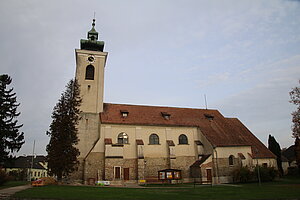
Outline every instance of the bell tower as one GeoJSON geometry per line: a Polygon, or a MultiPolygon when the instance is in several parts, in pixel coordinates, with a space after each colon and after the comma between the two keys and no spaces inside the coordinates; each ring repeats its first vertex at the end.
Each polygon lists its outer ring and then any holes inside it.
{"type": "MultiPolygon", "coordinates": [[[[74,173],[74,179],[85,180],[86,166],[86,160],[91,156],[91,152],[97,141],[101,138],[100,127],[101,126],[99,114],[104,111],[103,110],[104,75],[104,70],[108,53],[103,51],[104,47],[104,41],[98,41],[98,33],[95,29],[95,19],[93,19],[92,27],[89,32],[88,30],[87,39],[80,39],[80,49],[75,49],[76,61],[76,73],[75,77],[80,85],[80,94],[82,101],[80,108],[81,112],[81,117],[78,124],[78,134],[77,134],[79,141],[77,145],[76,145],[80,152],[78,159],[80,163],[77,173],[74,173]]],[[[102,162],[101,159],[104,156],[97,155],[97,162],[102,162]]]]}
{"type": "Polygon", "coordinates": [[[80,49],[75,49],[76,59],[76,74],[75,76],[80,86],[80,92],[82,99],[82,103],[80,108],[83,113],[93,113],[98,114],[103,111],[103,104],[104,82],[104,70],[108,53],[103,51],[104,47],[104,41],[98,41],[98,33],[95,29],[95,19],[93,19],[92,27],[87,35],[87,39],[80,39],[80,49]]]}

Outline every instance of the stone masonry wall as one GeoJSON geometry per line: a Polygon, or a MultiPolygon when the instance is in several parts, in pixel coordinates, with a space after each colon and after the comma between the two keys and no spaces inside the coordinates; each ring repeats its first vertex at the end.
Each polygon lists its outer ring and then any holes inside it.
{"type": "Polygon", "coordinates": [[[71,183],[83,183],[83,179],[82,181],[83,175],[83,158],[78,158],[79,163],[78,164],[76,167],[77,167],[77,171],[76,169],[72,174],[71,172],[70,176],[71,183]]]}
{"type": "Polygon", "coordinates": [[[144,180],[145,178],[144,174],[145,170],[145,163],[144,159],[138,159],[137,164],[137,170],[138,180],[144,180]]]}
{"type": "Polygon", "coordinates": [[[171,159],[171,164],[170,168],[175,169],[183,170],[181,172],[181,174],[183,179],[187,179],[190,178],[190,167],[196,160],[195,156],[183,156],[179,157],[176,157],[176,159],[171,159]]]}
{"type": "Polygon", "coordinates": [[[137,180],[138,177],[137,170],[138,172],[137,167],[137,159],[125,159],[124,161],[123,168],[129,168],[129,180],[137,180]]]}
{"type": "Polygon", "coordinates": [[[206,181],[207,179],[207,173],[206,169],[212,169],[212,174],[214,174],[213,162],[212,164],[212,162],[208,162],[208,163],[202,165],[201,168],[201,176],[203,181],[206,181]]]}
{"type": "Polygon", "coordinates": [[[158,176],[158,171],[161,170],[169,168],[169,163],[168,158],[150,158],[146,157],[145,159],[146,163],[145,168],[145,175],[146,179],[150,179],[157,178],[158,176]]]}
{"type": "MultiPolygon", "coordinates": [[[[232,182],[232,175],[233,171],[241,167],[241,160],[237,158],[234,158],[234,163],[233,165],[229,165],[229,163],[228,158],[218,158],[217,161],[217,165],[215,166],[215,170],[214,177],[217,173],[219,177],[217,182],[224,183],[232,182]]],[[[214,158],[214,162],[216,165],[216,161],[214,158]]]]}
{"type": "Polygon", "coordinates": [[[104,171],[104,153],[96,152],[91,152],[88,156],[86,160],[84,168],[85,168],[85,172],[84,176],[85,180],[86,181],[91,178],[95,179],[96,180],[101,180],[103,179],[104,171]]]}
{"type": "Polygon", "coordinates": [[[125,179],[124,178],[123,169],[125,168],[129,168],[129,180],[136,180],[138,175],[137,174],[137,159],[132,159],[114,158],[105,158],[105,180],[109,180],[110,181],[114,180],[114,167],[121,167],[121,180],[125,179]]]}

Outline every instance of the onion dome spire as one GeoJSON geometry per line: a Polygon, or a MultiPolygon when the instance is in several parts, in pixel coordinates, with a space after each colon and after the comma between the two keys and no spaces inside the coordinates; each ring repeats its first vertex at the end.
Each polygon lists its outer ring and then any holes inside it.
{"type": "Polygon", "coordinates": [[[90,31],[88,31],[87,36],[87,40],[85,39],[81,39],[80,43],[81,45],[81,49],[96,51],[103,51],[104,46],[104,42],[102,41],[98,41],[98,33],[95,29],[95,18],[94,18],[92,23],[92,27],[90,31]]]}
{"type": "Polygon", "coordinates": [[[88,33],[88,36],[87,36],[89,40],[96,41],[98,40],[98,33],[95,29],[95,19],[93,19],[92,28],[88,33]]]}

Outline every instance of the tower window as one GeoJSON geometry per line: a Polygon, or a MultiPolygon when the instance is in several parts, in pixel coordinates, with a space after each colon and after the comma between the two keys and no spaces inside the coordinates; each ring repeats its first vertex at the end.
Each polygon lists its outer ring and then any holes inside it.
{"type": "Polygon", "coordinates": [[[118,144],[128,144],[128,135],[125,133],[123,132],[119,134],[118,137],[118,144]]]}
{"type": "Polygon", "coordinates": [[[188,144],[188,139],[186,135],[182,134],[179,136],[179,144],[188,144]]]}
{"type": "Polygon", "coordinates": [[[159,136],[156,134],[151,134],[149,138],[149,144],[159,144],[159,136]]]}
{"type": "Polygon", "coordinates": [[[229,164],[230,166],[234,165],[234,157],[235,156],[231,155],[229,157],[229,164]]]}
{"type": "Polygon", "coordinates": [[[86,71],[85,78],[87,80],[94,80],[94,73],[95,69],[93,65],[89,65],[86,67],[86,71]]]}

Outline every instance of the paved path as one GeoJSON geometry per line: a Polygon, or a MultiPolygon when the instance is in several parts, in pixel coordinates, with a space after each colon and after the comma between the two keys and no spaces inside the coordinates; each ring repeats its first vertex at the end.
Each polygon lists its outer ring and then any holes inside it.
{"type": "Polygon", "coordinates": [[[2,189],[0,191],[0,200],[9,199],[9,197],[15,193],[29,188],[33,186],[30,185],[24,185],[20,186],[13,187],[2,189]]]}

